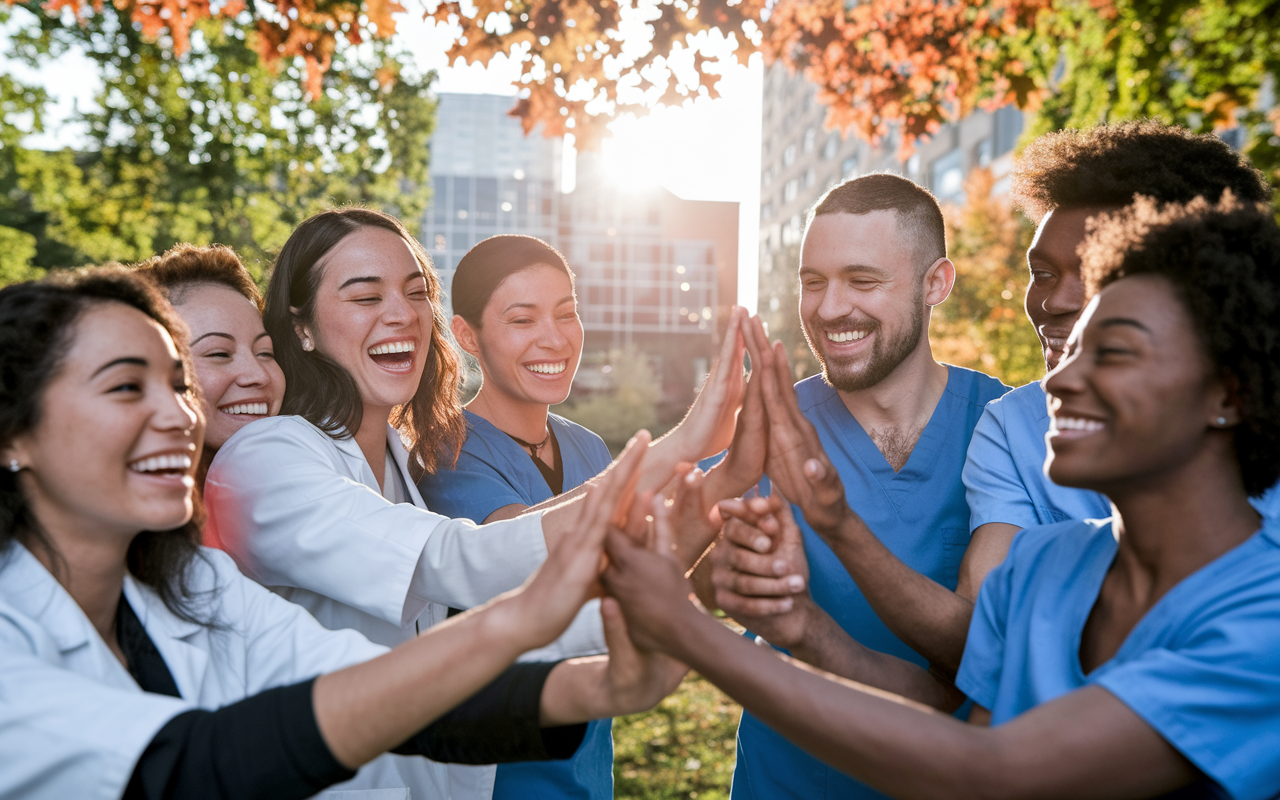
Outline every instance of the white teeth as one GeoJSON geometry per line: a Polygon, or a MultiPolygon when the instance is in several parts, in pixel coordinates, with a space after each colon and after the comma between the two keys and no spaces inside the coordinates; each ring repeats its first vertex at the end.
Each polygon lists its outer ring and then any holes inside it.
{"type": "Polygon", "coordinates": [[[1101,421],[1080,418],[1060,417],[1053,417],[1053,427],[1058,430],[1074,430],[1088,432],[1093,432],[1101,430],[1106,426],[1101,421]]]}
{"type": "Polygon", "coordinates": [[[379,345],[371,348],[367,351],[371,355],[377,355],[407,352],[415,352],[415,343],[406,341],[379,345]]]}
{"type": "Polygon", "coordinates": [[[264,416],[268,414],[268,405],[265,403],[242,403],[221,407],[218,409],[224,413],[235,415],[253,415],[264,416]]]}
{"type": "Polygon", "coordinates": [[[868,331],[847,331],[838,333],[828,332],[825,334],[829,341],[840,343],[859,340],[868,335],[868,331]]]}
{"type": "Polygon", "coordinates": [[[533,372],[543,374],[558,374],[563,372],[567,366],[567,361],[552,363],[525,364],[525,368],[533,372]]]}
{"type": "Polygon", "coordinates": [[[190,469],[192,462],[191,456],[184,454],[173,454],[148,457],[128,464],[130,470],[141,473],[154,472],[168,470],[185,470],[190,469]]]}

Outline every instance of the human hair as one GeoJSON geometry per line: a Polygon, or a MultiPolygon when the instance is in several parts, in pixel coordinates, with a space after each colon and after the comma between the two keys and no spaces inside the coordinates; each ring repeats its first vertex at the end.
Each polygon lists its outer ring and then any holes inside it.
{"type": "Polygon", "coordinates": [[[501,234],[487,238],[474,246],[460,259],[453,277],[450,294],[454,314],[461,317],[474,328],[480,328],[483,310],[497,287],[510,275],[538,265],[546,265],[561,271],[569,278],[571,289],[574,284],[574,277],[564,256],[553,246],[533,236],[517,234],[501,234]]]}
{"type": "Polygon", "coordinates": [[[873,173],[845,181],[831,188],[818,200],[809,213],[807,225],[811,224],[816,217],[827,214],[844,213],[859,215],[887,209],[896,212],[900,230],[914,246],[921,261],[917,269],[922,273],[930,265],[947,254],[945,225],[940,207],[935,197],[928,190],[901,176],[888,173],[873,173]]]}
{"type": "Polygon", "coordinates": [[[1186,128],[1145,120],[1047,133],[1028,144],[1016,162],[1011,181],[1011,197],[1028,216],[1037,221],[1056,208],[1119,208],[1130,204],[1136,195],[1145,195],[1163,203],[1187,203],[1201,195],[1214,202],[1229,188],[1240,201],[1268,202],[1272,192],[1263,174],[1218,137],[1210,134],[1196,134],[1186,128]]]}
{"type": "Polygon", "coordinates": [[[374,227],[394,232],[405,241],[424,273],[433,316],[430,340],[421,379],[412,400],[394,410],[390,423],[409,439],[410,464],[414,479],[455,463],[466,435],[465,424],[457,394],[461,372],[460,358],[449,342],[447,321],[441,305],[441,283],[424,249],[393,216],[362,207],[345,207],[317,213],[300,224],[288,238],[276,260],[266,293],[264,325],[274,344],[275,356],[285,377],[286,387],[281,414],[297,414],[333,436],[349,436],[360,428],[364,406],[354,379],[344,368],[319,351],[304,351],[295,332],[294,323],[313,324],[317,292],[322,279],[324,257],[347,236],[364,228],[374,227]]]}
{"type": "Polygon", "coordinates": [[[191,290],[200,285],[220,285],[232,289],[252,301],[261,313],[263,306],[263,298],[253,279],[239,258],[231,248],[223,245],[199,246],[181,242],[164,253],[153,256],[137,264],[135,269],[159,286],[172,305],[182,305],[191,290]]]}
{"type": "MultiPolygon", "coordinates": [[[[116,266],[54,273],[42,280],[11,285],[0,291],[0,446],[34,430],[41,422],[43,401],[49,385],[58,374],[77,334],[77,323],[88,310],[107,303],[120,303],[142,312],[168,331],[195,392],[186,326],[154,285],[128,269],[116,266]]],[[[191,608],[193,592],[188,583],[188,566],[198,555],[204,511],[197,493],[193,498],[195,512],[189,522],[172,530],[139,532],[127,550],[127,568],[138,581],[152,588],[170,611],[182,619],[198,623],[191,608]]],[[[8,550],[14,541],[47,552],[58,569],[64,562],[42,528],[20,486],[19,474],[0,468],[0,551],[8,550]]],[[[199,414],[198,402],[191,407],[199,414]]]]}
{"type": "Polygon", "coordinates": [[[1082,274],[1090,297],[1109,284],[1128,276],[1144,274],[1161,276],[1171,284],[1193,321],[1205,351],[1238,403],[1242,422],[1233,429],[1234,446],[1247,493],[1257,496],[1274,484],[1280,476],[1280,230],[1266,205],[1242,202],[1227,191],[1216,204],[1200,197],[1186,204],[1161,206],[1155,199],[1140,197],[1132,206],[1099,219],[1083,247],[1082,274]]]}

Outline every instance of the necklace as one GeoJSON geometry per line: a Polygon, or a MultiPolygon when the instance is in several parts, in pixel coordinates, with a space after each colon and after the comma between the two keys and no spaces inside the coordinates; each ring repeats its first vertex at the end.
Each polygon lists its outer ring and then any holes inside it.
{"type": "Polygon", "coordinates": [[[549,427],[546,430],[546,434],[542,440],[536,444],[525,441],[511,434],[506,434],[519,445],[529,450],[532,457],[536,459],[540,458],[540,451],[549,441],[551,434],[549,427]]]}

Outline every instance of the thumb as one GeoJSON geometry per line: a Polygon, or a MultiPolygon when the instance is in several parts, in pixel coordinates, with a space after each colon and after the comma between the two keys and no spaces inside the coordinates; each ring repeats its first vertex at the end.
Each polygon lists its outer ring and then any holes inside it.
{"type": "Polygon", "coordinates": [[[825,458],[815,458],[807,459],[804,465],[804,473],[815,498],[821,505],[830,505],[837,502],[843,497],[844,491],[837,472],[825,458]]]}
{"type": "Polygon", "coordinates": [[[615,660],[615,668],[629,665],[639,660],[639,653],[630,637],[625,617],[617,600],[611,597],[606,597],[601,600],[600,609],[606,646],[611,660],[615,660]]]}

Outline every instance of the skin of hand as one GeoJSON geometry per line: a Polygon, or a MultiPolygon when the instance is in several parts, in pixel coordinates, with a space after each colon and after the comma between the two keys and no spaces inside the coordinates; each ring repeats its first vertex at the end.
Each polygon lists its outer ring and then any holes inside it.
{"type": "Polygon", "coordinates": [[[754,369],[747,382],[741,410],[738,414],[733,436],[724,459],[708,472],[707,496],[715,500],[740,496],[758,482],[764,473],[767,455],[769,421],[766,413],[762,388],[763,376],[759,369],[761,361],[758,345],[750,330],[750,326],[762,324],[757,316],[743,323],[744,340],[754,369]]]}
{"type": "MultiPolygon", "coordinates": [[[[548,558],[523,586],[435,627],[381,657],[316,679],[313,700],[318,727],[336,760],[354,769],[402,742],[493,679],[521,653],[545,645],[561,634],[587,599],[597,591],[603,543],[612,520],[626,514],[648,443],[647,431],[637,435],[609,471],[578,507],[576,525],[566,532],[548,558]]],[[[610,673],[606,662],[558,665],[552,672],[558,686],[568,681],[600,699],[613,690],[622,691],[625,709],[649,697],[664,684],[653,666],[641,666],[625,652],[623,666],[610,673]]],[[[579,701],[560,692],[544,696],[541,712],[559,724],[589,720],[582,712],[614,709],[607,701],[597,699],[594,707],[584,709],[579,701]]]]}
{"type": "Polygon", "coordinates": [[[743,626],[777,647],[791,649],[801,644],[815,616],[822,614],[807,592],[808,565],[800,532],[777,497],[724,501],[719,506],[725,521],[722,540],[711,553],[711,577],[716,605],[743,626]]]}

